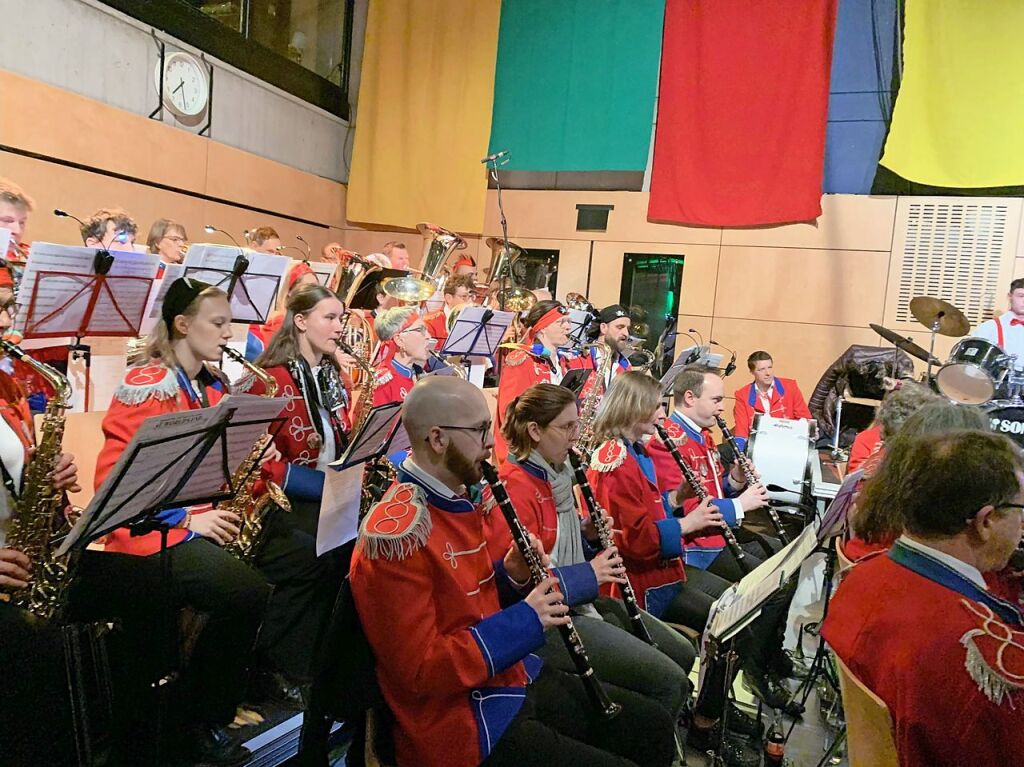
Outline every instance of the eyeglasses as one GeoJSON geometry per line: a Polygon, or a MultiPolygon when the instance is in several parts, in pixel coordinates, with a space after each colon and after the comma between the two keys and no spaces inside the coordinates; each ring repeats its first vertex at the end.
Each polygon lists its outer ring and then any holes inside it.
{"type": "Polygon", "coordinates": [[[167,235],[163,238],[170,240],[175,243],[180,244],[185,242],[187,239],[181,236],[171,235],[167,235]]]}
{"type": "Polygon", "coordinates": [[[995,506],[994,509],[1016,509],[1024,513],[1024,504],[1018,503],[1003,503],[995,506]]]}
{"type": "Polygon", "coordinates": [[[426,326],[416,327],[408,328],[399,332],[398,334],[413,332],[419,333],[426,336],[428,332],[426,326]]]}
{"type": "Polygon", "coordinates": [[[492,429],[493,422],[489,421],[479,426],[464,426],[438,425],[438,428],[465,431],[478,434],[481,446],[485,444],[487,435],[492,429]]]}
{"type": "Polygon", "coordinates": [[[563,432],[568,439],[572,440],[579,436],[582,426],[581,421],[576,421],[571,423],[562,425],[550,424],[549,423],[548,428],[556,429],[563,432]]]}

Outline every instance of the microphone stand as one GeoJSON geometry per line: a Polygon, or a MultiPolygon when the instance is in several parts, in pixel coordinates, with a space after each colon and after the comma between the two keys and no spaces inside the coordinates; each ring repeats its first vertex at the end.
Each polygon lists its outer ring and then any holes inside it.
{"type": "Polygon", "coordinates": [[[503,207],[502,189],[498,173],[498,168],[508,163],[511,156],[506,152],[500,152],[485,159],[491,177],[495,182],[504,253],[504,268],[501,275],[491,275],[492,282],[497,276],[501,282],[499,290],[499,307],[500,311],[505,311],[505,291],[507,287],[508,271],[511,266],[508,242],[507,221],[503,207]]]}

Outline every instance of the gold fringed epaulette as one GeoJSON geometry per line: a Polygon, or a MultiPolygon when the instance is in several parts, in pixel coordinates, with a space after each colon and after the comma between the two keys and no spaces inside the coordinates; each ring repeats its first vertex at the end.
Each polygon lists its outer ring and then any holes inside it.
{"type": "Polygon", "coordinates": [[[169,368],[159,364],[146,364],[146,365],[130,368],[114,392],[114,399],[126,405],[138,405],[152,398],[162,401],[174,398],[178,395],[179,389],[178,383],[174,374],[169,368]]]}
{"type": "Polygon", "coordinates": [[[684,428],[675,421],[671,419],[666,419],[663,424],[663,428],[665,432],[670,438],[676,446],[680,446],[687,442],[689,438],[684,428]]]}
{"type": "Polygon", "coordinates": [[[526,362],[530,355],[525,350],[519,349],[515,349],[507,354],[503,362],[504,365],[513,366],[519,366],[526,362]]]}
{"type": "Polygon", "coordinates": [[[619,440],[609,440],[600,444],[592,454],[589,466],[597,472],[607,473],[621,466],[627,455],[627,450],[624,444],[619,440]]]}
{"type": "Polygon", "coordinates": [[[400,483],[392,486],[380,501],[371,508],[361,525],[358,545],[362,553],[370,559],[403,560],[425,545],[431,532],[431,517],[420,488],[413,483],[400,483]]]}
{"type": "Polygon", "coordinates": [[[249,373],[241,378],[231,386],[231,390],[235,393],[247,393],[251,391],[256,383],[257,379],[253,374],[249,373]]]}
{"type": "Polygon", "coordinates": [[[375,385],[379,387],[387,383],[392,380],[393,374],[390,368],[378,370],[375,377],[375,385]]]}
{"type": "Polygon", "coordinates": [[[968,674],[988,700],[997,706],[1005,703],[1012,708],[1024,703],[1024,632],[1014,629],[1005,623],[986,605],[961,599],[962,606],[977,620],[978,628],[967,631],[959,640],[966,650],[965,665],[968,674]]]}

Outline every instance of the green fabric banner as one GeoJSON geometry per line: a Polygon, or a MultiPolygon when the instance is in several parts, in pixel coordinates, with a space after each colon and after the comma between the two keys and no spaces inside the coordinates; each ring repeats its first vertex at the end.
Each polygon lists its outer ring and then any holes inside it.
{"type": "Polygon", "coordinates": [[[512,158],[505,170],[545,171],[644,170],[648,160],[660,58],[665,0],[502,0],[490,151],[510,150],[512,158]]]}

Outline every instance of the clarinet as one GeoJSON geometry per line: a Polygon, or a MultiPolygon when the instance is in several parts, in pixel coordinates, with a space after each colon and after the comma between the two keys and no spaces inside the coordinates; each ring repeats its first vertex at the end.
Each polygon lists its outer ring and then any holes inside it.
{"type": "MultiPolygon", "coordinates": [[[[483,474],[508,525],[517,548],[529,567],[532,583],[536,585],[550,575],[530,541],[528,532],[519,520],[505,487],[493,466],[484,460],[482,464],[483,474]]],[[[609,720],[620,714],[621,706],[611,700],[597,678],[591,665],[581,638],[570,619],[568,624],[558,626],[559,631],[589,697],[602,720],[609,720]]]]}
{"type": "MultiPolygon", "coordinates": [[[[669,451],[682,473],[687,482],[692,488],[698,499],[702,503],[708,499],[710,495],[695,474],[690,466],[686,463],[672,439],[660,424],[656,424],[655,428],[659,438],[669,451]]],[[[722,534],[730,550],[744,574],[751,572],[751,568],[746,559],[746,555],[728,524],[723,519],[722,528],[722,534]]]]}
{"type": "MultiPolygon", "coordinates": [[[[579,455],[575,450],[570,449],[568,457],[592,523],[598,534],[601,549],[608,549],[614,545],[612,531],[594,494],[579,455]]],[[[641,611],[633,588],[627,577],[625,583],[618,585],[629,616],[632,629],[635,636],[652,646],[657,646],[642,619],[641,611]]]]}
{"type": "MultiPolygon", "coordinates": [[[[721,416],[716,416],[717,424],[725,439],[731,447],[749,488],[759,483],[754,471],[754,467],[745,453],[740,450],[731,431],[721,416]]],[[[784,545],[790,543],[791,539],[786,531],[780,518],[774,507],[769,503],[767,509],[770,518],[779,538],[784,545]]]]}

